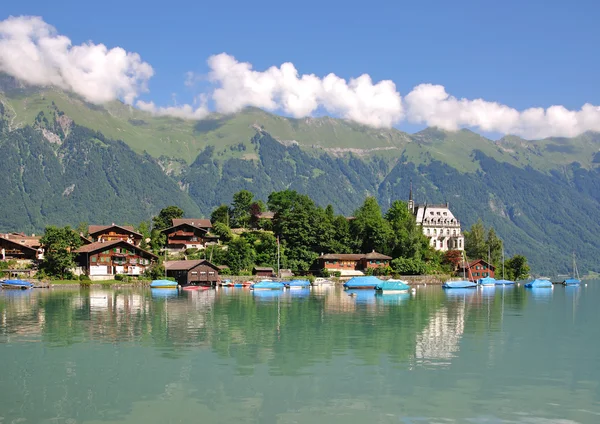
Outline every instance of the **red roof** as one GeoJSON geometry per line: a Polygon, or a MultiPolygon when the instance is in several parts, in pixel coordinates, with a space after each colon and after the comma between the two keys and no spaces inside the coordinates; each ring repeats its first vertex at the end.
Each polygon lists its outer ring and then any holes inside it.
{"type": "Polygon", "coordinates": [[[182,224],[186,224],[191,225],[195,227],[202,228],[212,228],[212,225],[210,219],[190,218],[182,218],[180,219],[172,219],[172,226],[174,227],[182,224]]]}

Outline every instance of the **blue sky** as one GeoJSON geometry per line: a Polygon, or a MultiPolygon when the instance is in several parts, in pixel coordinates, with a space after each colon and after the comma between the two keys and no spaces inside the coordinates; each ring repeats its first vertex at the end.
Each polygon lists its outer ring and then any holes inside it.
{"type": "MultiPolygon", "coordinates": [[[[91,41],[136,52],[155,69],[148,90],[141,98],[163,106],[172,103],[172,94],[176,93],[178,102],[189,102],[201,87],[189,88],[184,85],[185,73],[189,70],[203,75],[208,72],[206,61],[209,56],[225,52],[242,62],[250,62],[257,71],[292,61],[300,74],[313,73],[320,77],[333,73],[345,80],[367,72],[375,82],[385,79],[393,80],[402,97],[420,83],[442,84],[452,96],[498,102],[519,110],[560,104],[569,109],[578,109],[586,102],[600,104],[600,87],[597,83],[599,62],[596,46],[600,36],[597,18],[600,14],[600,3],[591,1],[568,2],[548,1],[416,1],[396,2],[373,0],[368,2],[314,1],[295,2],[267,1],[239,1],[203,2],[185,1],[149,2],[108,0],[101,2],[61,1],[59,6],[55,2],[23,0],[3,5],[1,20],[11,15],[36,15],[78,44],[91,41]]],[[[401,122],[396,126],[407,129],[414,128],[413,124],[401,122]]]]}

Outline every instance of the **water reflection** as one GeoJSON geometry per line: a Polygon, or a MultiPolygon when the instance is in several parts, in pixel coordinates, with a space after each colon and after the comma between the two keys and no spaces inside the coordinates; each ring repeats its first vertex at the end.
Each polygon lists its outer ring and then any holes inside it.
{"type": "Polygon", "coordinates": [[[555,288],[543,302],[523,288],[507,287],[442,291],[439,287],[419,287],[416,292],[377,296],[373,291],[357,291],[354,297],[340,289],[254,292],[238,289],[175,292],[177,296],[157,297],[151,290],[39,290],[16,294],[0,292],[0,359],[6,365],[0,379],[0,422],[121,422],[125,423],[184,422],[324,422],[552,422],[558,418],[580,423],[593,422],[599,416],[600,370],[595,366],[600,334],[597,328],[600,288],[555,288]],[[555,411],[547,405],[558,404],[555,411]]]}
{"type": "Polygon", "coordinates": [[[554,287],[550,287],[548,288],[527,288],[526,290],[530,293],[531,297],[537,301],[541,301],[546,303],[549,302],[553,295],[554,287]]]}

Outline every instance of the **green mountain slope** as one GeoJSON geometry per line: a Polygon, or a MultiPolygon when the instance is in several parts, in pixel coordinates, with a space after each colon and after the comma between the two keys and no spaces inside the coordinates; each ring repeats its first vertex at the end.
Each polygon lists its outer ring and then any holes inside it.
{"type": "Polygon", "coordinates": [[[136,222],[147,219],[163,205],[178,204],[190,215],[207,215],[219,204],[231,202],[234,193],[245,188],[264,200],[273,191],[290,188],[311,195],[319,205],[332,204],[339,212],[351,215],[368,194],[376,196],[384,208],[396,199],[406,199],[411,179],[419,202],[449,202],[466,229],[480,217],[489,225],[493,225],[505,242],[507,253],[526,253],[538,273],[566,272],[572,251],[577,251],[581,268],[600,270],[597,259],[600,247],[594,236],[600,229],[600,134],[586,133],[572,139],[554,138],[530,142],[510,135],[494,142],[468,130],[452,132],[429,128],[412,135],[396,130],[379,130],[332,118],[289,119],[251,108],[229,116],[214,114],[200,121],[154,116],[118,102],[102,106],[90,105],[74,95],[52,88],[24,88],[16,80],[0,76],[0,100],[5,118],[0,147],[0,170],[5,180],[0,192],[7,200],[0,209],[0,229],[39,231],[46,223],[109,222],[136,222]]]}

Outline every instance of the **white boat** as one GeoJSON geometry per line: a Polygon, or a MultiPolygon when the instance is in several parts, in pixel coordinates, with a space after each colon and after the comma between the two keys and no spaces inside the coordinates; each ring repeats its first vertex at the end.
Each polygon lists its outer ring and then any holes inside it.
{"type": "Polygon", "coordinates": [[[334,286],[335,284],[333,281],[325,278],[316,278],[312,283],[313,286],[323,287],[327,287],[334,286]]]}

